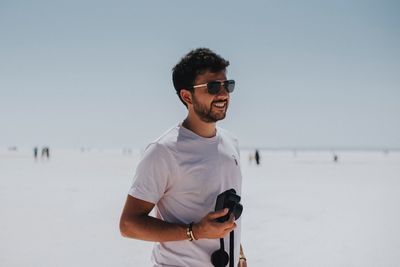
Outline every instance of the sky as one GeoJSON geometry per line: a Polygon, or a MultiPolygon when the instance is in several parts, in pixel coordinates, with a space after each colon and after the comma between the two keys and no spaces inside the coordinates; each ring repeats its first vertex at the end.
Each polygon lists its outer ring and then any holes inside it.
{"type": "Polygon", "coordinates": [[[400,148],[400,3],[396,1],[309,1],[118,1],[73,0],[69,1],[36,1],[0,0],[0,146],[14,146],[28,147],[47,145],[54,147],[88,147],[111,148],[130,147],[141,148],[184,119],[187,111],[176,95],[171,81],[171,70],[184,54],[197,47],[207,47],[229,60],[228,77],[237,80],[226,119],[217,124],[238,136],[241,147],[293,148],[348,148],[365,149],[400,148]]]}

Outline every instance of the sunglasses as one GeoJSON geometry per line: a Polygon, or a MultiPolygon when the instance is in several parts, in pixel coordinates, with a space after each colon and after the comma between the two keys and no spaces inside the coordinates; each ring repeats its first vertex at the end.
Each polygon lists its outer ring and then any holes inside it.
{"type": "Polygon", "coordinates": [[[195,85],[190,88],[192,89],[201,87],[205,87],[206,85],[209,94],[214,95],[218,94],[220,91],[222,85],[228,93],[232,93],[234,90],[235,85],[235,81],[233,80],[226,80],[224,81],[214,81],[203,84],[195,85]]]}

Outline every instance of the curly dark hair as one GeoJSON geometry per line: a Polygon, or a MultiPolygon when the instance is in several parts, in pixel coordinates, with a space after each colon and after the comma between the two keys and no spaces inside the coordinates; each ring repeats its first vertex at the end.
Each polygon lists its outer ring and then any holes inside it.
{"type": "Polygon", "coordinates": [[[193,86],[195,80],[197,76],[206,72],[209,71],[213,73],[225,70],[229,66],[229,62],[214,52],[207,48],[198,48],[191,51],[187,54],[174,66],[172,76],[174,86],[177,93],[180,99],[185,106],[188,106],[183,100],[180,95],[180,91],[183,89],[187,89],[193,86]]]}

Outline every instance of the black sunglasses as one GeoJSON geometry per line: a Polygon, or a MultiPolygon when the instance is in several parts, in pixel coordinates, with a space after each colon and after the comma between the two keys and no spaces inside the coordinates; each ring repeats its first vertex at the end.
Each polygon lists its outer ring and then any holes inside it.
{"type": "Polygon", "coordinates": [[[225,81],[214,81],[203,84],[195,85],[190,88],[191,89],[202,87],[206,86],[209,94],[214,95],[218,94],[220,91],[222,85],[228,93],[232,93],[234,90],[235,85],[235,81],[233,80],[227,80],[225,81]]]}

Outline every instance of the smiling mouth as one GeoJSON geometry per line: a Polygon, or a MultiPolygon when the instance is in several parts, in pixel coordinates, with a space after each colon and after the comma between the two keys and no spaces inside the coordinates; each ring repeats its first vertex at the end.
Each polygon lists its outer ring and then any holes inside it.
{"type": "Polygon", "coordinates": [[[227,101],[220,101],[219,102],[215,102],[211,105],[213,106],[221,109],[223,108],[226,108],[227,104],[227,101]]]}

